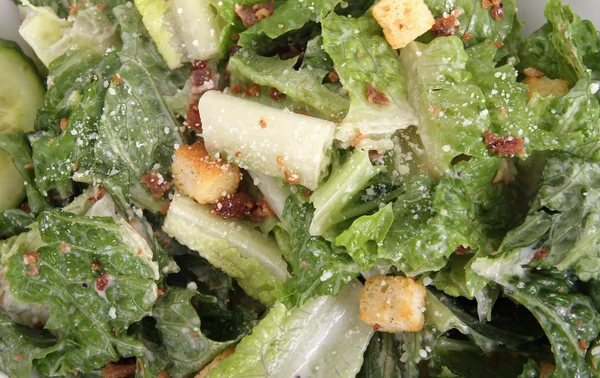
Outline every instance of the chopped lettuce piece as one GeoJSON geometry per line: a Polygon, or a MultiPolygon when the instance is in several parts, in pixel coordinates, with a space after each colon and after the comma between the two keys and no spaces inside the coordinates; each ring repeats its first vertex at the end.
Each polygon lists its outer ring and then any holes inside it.
{"type": "Polygon", "coordinates": [[[313,111],[325,119],[334,120],[342,119],[348,110],[348,99],[338,92],[331,90],[322,83],[324,78],[331,71],[321,67],[313,67],[304,61],[298,71],[294,68],[297,64],[300,57],[283,60],[276,56],[269,57],[261,56],[251,49],[245,48],[236,53],[229,61],[228,70],[235,74],[242,76],[259,85],[275,88],[298,102],[305,104],[313,111]]]}
{"type": "Polygon", "coordinates": [[[512,30],[513,26],[513,21],[516,20],[517,10],[517,0],[503,0],[501,4],[502,15],[495,18],[492,14],[494,7],[490,1],[489,7],[484,7],[482,1],[464,0],[451,1],[445,0],[425,0],[425,1],[435,18],[451,15],[455,15],[460,26],[456,30],[456,35],[460,37],[466,46],[472,46],[486,41],[502,43],[512,30]]]}
{"type": "Polygon", "coordinates": [[[197,295],[195,291],[178,288],[170,288],[166,294],[158,300],[152,315],[156,321],[156,327],[159,331],[168,354],[169,364],[166,369],[171,378],[184,378],[201,369],[233,342],[216,342],[205,336],[200,330],[201,320],[192,304],[192,299],[197,295]]]}
{"type": "Polygon", "coordinates": [[[192,1],[188,0],[175,0],[166,2],[161,0],[136,0],[135,3],[142,16],[143,23],[156,44],[158,50],[171,69],[179,68],[184,62],[192,62],[196,60],[206,60],[219,56],[220,35],[224,25],[223,21],[209,0],[192,1]]]}
{"type": "Polygon", "coordinates": [[[50,63],[68,51],[76,49],[86,49],[93,53],[102,54],[109,48],[118,47],[120,43],[116,26],[107,15],[108,11],[100,9],[94,6],[78,11],[73,20],[59,18],[50,7],[35,7],[25,0],[22,2],[27,6],[21,8],[24,20],[20,27],[19,32],[23,38],[33,49],[42,62],[48,67],[50,63]]]}
{"type": "Polygon", "coordinates": [[[210,208],[199,204],[181,194],[176,194],[169,208],[163,227],[165,232],[205,258],[213,265],[237,280],[241,287],[251,296],[266,304],[271,304],[274,300],[274,290],[277,284],[284,281],[288,277],[287,266],[275,242],[251,226],[240,221],[232,220],[224,220],[210,213],[210,208]]]}
{"type": "Polygon", "coordinates": [[[338,130],[335,138],[341,141],[343,147],[353,146],[357,148],[371,150],[389,150],[393,148],[391,137],[395,131],[417,124],[418,121],[407,99],[406,81],[399,62],[397,52],[393,50],[383,36],[381,28],[369,11],[363,17],[355,19],[339,16],[332,12],[322,21],[324,49],[331,57],[335,65],[335,69],[344,88],[348,92],[350,99],[350,108],[338,130]],[[380,96],[380,99],[371,99],[371,96],[380,96]]]}
{"type": "Polygon", "coordinates": [[[293,377],[316,377],[339,378],[355,376],[361,367],[363,353],[367,346],[373,332],[370,327],[358,320],[358,302],[362,285],[355,281],[348,284],[344,290],[336,297],[329,296],[312,299],[299,308],[291,310],[278,303],[273,306],[266,317],[254,328],[252,334],[242,339],[233,354],[220,362],[218,366],[209,372],[207,378],[220,378],[236,376],[293,377]]]}
{"type": "Polygon", "coordinates": [[[426,167],[432,176],[439,177],[450,167],[451,160],[462,154],[472,156],[484,157],[488,155],[483,139],[484,132],[490,128],[490,119],[485,97],[480,89],[473,84],[471,75],[466,69],[468,55],[464,50],[462,42],[458,37],[437,38],[427,45],[414,41],[402,50],[400,58],[407,80],[407,87],[411,89],[408,98],[419,119],[418,132],[424,148],[426,167]]]}
{"type": "Polygon", "coordinates": [[[287,197],[291,194],[291,190],[283,185],[278,179],[257,171],[248,171],[253,180],[253,182],[267,201],[270,207],[279,219],[283,221],[283,213],[287,197]]]}
{"type": "Polygon", "coordinates": [[[364,362],[356,378],[394,378],[403,376],[402,363],[400,359],[402,355],[400,345],[402,340],[400,334],[396,334],[380,332],[376,332],[371,339],[364,356],[364,362]]]}
{"type": "Polygon", "coordinates": [[[301,306],[312,298],[324,295],[337,295],[349,281],[358,276],[360,269],[345,252],[343,249],[334,247],[321,236],[312,236],[309,230],[313,217],[314,209],[311,204],[302,202],[295,196],[290,196],[287,200],[283,216],[287,227],[292,249],[290,259],[293,276],[285,281],[278,289],[277,294],[278,300],[290,309],[301,306]]]}
{"type": "Polygon", "coordinates": [[[210,91],[203,95],[199,103],[199,108],[202,115],[203,134],[207,150],[211,155],[225,157],[243,168],[264,173],[268,175],[285,179],[289,183],[302,185],[312,190],[316,189],[325,169],[330,164],[329,151],[332,145],[335,127],[333,123],[312,117],[296,114],[289,111],[274,108],[223,94],[216,91],[210,91]]]}
{"type": "Polygon", "coordinates": [[[5,239],[19,234],[23,232],[27,231],[27,226],[35,222],[35,217],[31,214],[24,211],[20,209],[9,209],[0,213],[0,239],[5,239]]]}

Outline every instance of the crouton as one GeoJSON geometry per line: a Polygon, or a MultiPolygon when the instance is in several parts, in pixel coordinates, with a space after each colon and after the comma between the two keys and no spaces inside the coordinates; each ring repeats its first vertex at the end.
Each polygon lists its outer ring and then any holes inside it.
{"type": "Polygon", "coordinates": [[[198,142],[192,145],[185,145],[176,150],[172,170],[173,177],[176,188],[183,193],[194,199],[200,204],[215,203],[221,198],[235,193],[240,182],[241,178],[240,170],[236,165],[211,158],[208,153],[203,142],[198,142]]]}
{"type": "Polygon", "coordinates": [[[218,355],[207,365],[199,372],[196,374],[194,378],[205,378],[209,372],[211,370],[217,367],[218,364],[224,359],[230,355],[235,351],[235,345],[230,345],[232,346],[227,347],[223,352],[218,355]]]}
{"type": "Polygon", "coordinates": [[[433,15],[423,0],[382,0],[373,7],[372,14],[382,28],[386,39],[391,46],[395,49],[402,48],[418,37],[431,29],[435,22],[433,15]]]}
{"type": "Polygon", "coordinates": [[[538,93],[542,97],[546,97],[552,95],[561,95],[565,94],[569,92],[569,86],[568,81],[560,79],[551,79],[545,76],[538,77],[537,76],[527,76],[523,82],[529,86],[528,101],[530,100],[533,93],[538,93]]]}
{"type": "Polygon", "coordinates": [[[426,289],[418,282],[406,277],[392,276],[376,276],[368,279],[361,293],[360,302],[360,320],[371,326],[376,330],[393,333],[402,332],[418,332],[424,327],[424,314],[426,289]]]}

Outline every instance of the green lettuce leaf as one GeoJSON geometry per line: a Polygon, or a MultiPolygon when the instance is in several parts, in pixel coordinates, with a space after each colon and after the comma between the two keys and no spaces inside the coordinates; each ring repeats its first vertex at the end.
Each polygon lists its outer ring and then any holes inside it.
{"type": "Polygon", "coordinates": [[[425,0],[425,1],[435,18],[440,17],[444,14],[451,14],[456,8],[461,11],[457,18],[461,27],[457,29],[457,35],[462,38],[466,46],[472,46],[487,40],[491,42],[503,42],[511,31],[517,14],[517,0],[506,0],[502,1],[503,18],[499,20],[495,20],[491,15],[492,8],[483,9],[481,0],[459,0],[455,1],[443,0],[425,0]],[[470,38],[463,37],[468,33],[470,34],[470,38]]]}
{"type": "Polygon", "coordinates": [[[150,314],[157,295],[155,280],[159,277],[157,264],[152,261],[152,252],[144,239],[125,221],[114,214],[114,205],[109,196],[104,196],[90,210],[90,214],[103,216],[81,216],[59,210],[43,212],[38,218],[37,227],[33,232],[33,242],[26,233],[21,245],[15,245],[11,252],[2,256],[7,265],[5,279],[10,285],[10,293],[19,303],[47,304],[49,316],[45,324],[46,329],[59,331],[59,341],[73,342],[76,346],[68,350],[52,352],[48,358],[57,362],[52,370],[57,374],[78,371],[84,373],[103,367],[107,362],[119,360],[118,348],[129,325],[150,314]],[[92,264],[98,264],[99,270],[93,270],[92,264]],[[36,236],[41,237],[41,242],[35,242],[36,236]],[[115,218],[105,217],[111,213],[115,218]],[[36,254],[26,254],[36,250],[36,254]]]}
{"type": "Polygon", "coordinates": [[[288,277],[287,266],[275,242],[250,225],[236,220],[224,220],[210,213],[210,208],[200,205],[191,199],[181,194],[176,194],[170,206],[162,229],[172,237],[198,253],[212,264],[237,280],[240,285],[248,294],[266,304],[271,304],[275,301],[274,291],[277,284],[284,281],[288,277]]]}
{"type": "Polygon", "coordinates": [[[350,108],[336,135],[344,147],[352,145],[358,148],[374,150],[389,150],[393,148],[391,136],[395,131],[417,123],[417,119],[407,100],[406,81],[399,62],[397,52],[391,48],[383,36],[381,28],[368,11],[364,16],[355,19],[330,13],[322,22],[324,50],[331,56],[340,80],[350,97],[350,108]],[[380,105],[369,102],[367,96],[369,86],[384,94],[390,102],[385,105],[380,105]],[[353,141],[360,135],[367,136],[357,144],[353,141]]]}
{"type": "Polygon", "coordinates": [[[234,74],[239,75],[259,85],[275,88],[296,101],[305,104],[314,112],[326,119],[342,119],[348,108],[348,100],[338,92],[332,91],[322,84],[324,78],[331,71],[320,67],[313,67],[304,62],[298,70],[294,70],[299,58],[283,60],[277,56],[267,57],[261,56],[249,48],[244,48],[229,59],[228,70],[234,74]]]}
{"type": "Polygon", "coordinates": [[[452,159],[462,154],[471,156],[484,157],[488,155],[487,149],[482,141],[484,132],[490,128],[490,117],[484,94],[473,82],[472,76],[466,68],[468,55],[464,50],[462,41],[458,37],[437,38],[427,45],[417,42],[412,42],[401,51],[400,60],[407,79],[407,87],[411,89],[408,98],[419,119],[418,132],[424,148],[423,154],[427,169],[434,177],[440,177],[450,166],[452,159]]]}
{"type": "Polygon", "coordinates": [[[290,310],[280,303],[275,304],[268,313],[253,330],[252,334],[242,339],[233,354],[220,362],[218,366],[209,372],[207,378],[220,378],[236,376],[319,377],[349,377],[357,374],[362,364],[362,357],[373,332],[371,328],[358,320],[358,302],[362,286],[357,282],[352,282],[336,297],[325,296],[309,300],[302,307],[290,310]]]}
{"type": "Polygon", "coordinates": [[[35,222],[35,217],[31,214],[19,209],[9,209],[0,213],[0,239],[5,239],[19,234],[23,232],[27,231],[27,226],[35,222]]]}
{"type": "Polygon", "coordinates": [[[356,378],[394,378],[403,376],[402,365],[400,361],[401,354],[399,345],[402,339],[400,335],[380,332],[376,332],[371,339],[364,356],[364,362],[356,378]]]}
{"type": "Polygon", "coordinates": [[[360,271],[358,265],[353,262],[351,257],[347,255],[343,249],[334,247],[321,236],[312,236],[309,230],[314,214],[314,209],[311,204],[302,202],[295,196],[290,196],[287,200],[283,215],[290,238],[290,243],[292,247],[290,262],[293,275],[277,288],[277,299],[287,307],[292,308],[300,307],[310,299],[324,295],[338,295],[345,285],[358,275],[360,271]]]}
{"type": "Polygon", "coordinates": [[[170,376],[174,378],[184,378],[201,369],[233,342],[219,342],[213,341],[200,332],[201,320],[192,304],[192,300],[196,294],[194,291],[176,288],[170,288],[166,295],[160,298],[153,310],[153,316],[156,321],[156,327],[159,331],[168,354],[169,362],[167,369],[170,376]]]}

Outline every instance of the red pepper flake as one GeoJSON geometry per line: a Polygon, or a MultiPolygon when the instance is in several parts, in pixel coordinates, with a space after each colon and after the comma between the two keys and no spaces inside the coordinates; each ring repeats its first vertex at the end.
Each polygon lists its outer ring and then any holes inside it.
{"type": "Polygon", "coordinates": [[[263,129],[267,128],[267,123],[265,117],[260,117],[259,121],[258,122],[259,126],[263,129]]]}
{"type": "Polygon", "coordinates": [[[536,250],[534,256],[533,255],[533,260],[541,260],[545,258],[548,254],[550,250],[547,248],[541,248],[536,250]]]}
{"type": "Polygon", "coordinates": [[[197,332],[193,332],[192,335],[194,338],[198,338],[199,337],[199,333],[197,332]]]}
{"type": "Polygon", "coordinates": [[[465,32],[462,38],[462,41],[466,43],[467,42],[472,39],[473,34],[469,32],[465,32]]]}
{"type": "Polygon", "coordinates": [[[217,215],[226,220],[229,219],[240,219],[250,214],[255,205],[251,196],[245,192],[236,192],[233,196],[221,198],[218,202],[212,205],[211,212],[213,215],[217,215]]]}
{"type": "Polygon", "coordinates": [[[281,101],[285,99],[286,97],[286,95],[275,88],[271,88],[269,91],[269,96],[272,100],[277,101],[281,101]]]}
{"type": "Polygon", "coordinates": [[[457,255],[463,255],[469,251],[470,251],[470,247],[466,247],[462,245],[460,245],[455,249],[454,253],[457,255]]]}
{"type": "Polygon", "coordinates": [[[113,80],[115,84],[119,85],[121,82],[122,81],[121,78],[120,73],[119,75],[118,73],[113,76],[113,80]]]}
{"type": "Polygon", "coordinates": [[[23,254],[23,263],[29,265],[34,265],[39,257],[40,256],[39,252],[28,252],[23,254]]]}
{"type": "Polygon", "coordinates": [[[582,326],[583,324],[583,322],[582,321],[578,321],[576,324],[576,328],[577,326],[578,328],[582,326]]]}
{"type": "Polygon", "coordinates": [[[14,359],[17,361],[19,361],[23,360],[24,356],[24,354],[22,353],[18,353],[20,354],[16,355],[14,359]]]}
{"type": "Polygon", "coordinates": [[[328,77],[331,83],[335,83],[339,81],[339,76],[335,69],[335,67],[328,75],[328,77]]]}
{"type": "Polygon", "coordinates": [[[256,205],[252,210],[250,214],[251,219],[256,222],[260,222],[267,218],[274,218],[276,215],[269,205],[267,201],[262,197],[256,204],[256,205]]]}
{"type": "Polygon", "coordinates": [[[141,256],[143,254],[143,250],[140,248],[138,248],[136,252],[138,256],[141,256]]]}
{"type": "Polygon", "coordinates": [[[104,291],[107,286],[108,286],[109,282],[109,275],[103,273],[98,277],[97,277],[95,282],[96,288],[96,290],[100,291],[104,291]]]}
{"type": "Polygon", "coordinates": [[[580,340],[579,339],[578,344],[579,349],[586,351],[589,347],[589,343],[584,341],[585,340],[580,340]]]}
{"type": "Polygon", "coordinates": [[[153,170],[148,173],[140,178],[140,182],[146,185],[150,190],[152,194],[153,198],[159,199],[164,197],[165,193],[169,191],[172,187],[172,183],[165,180],[161,174],[154,170],[153,170]]]}
{"type": "Polygon", "coordinates": [[[379,105],[385,106],[389,105],[390,102],[387,96],[383,93],[375,89],[375,88],[373,84],[369,84],[366,89],[367,89],[367,94],[366,94],[368,102],[373,103],[379,105]]]}
{"type": "Polygon", "coordinates": [[[20,205],[20,209],[27,213],[30,213],[31,211],[30,207],[29,206],[27,201],[25,201],[20,205]]]}
{"type": "Polygon", "coordinates": [[[361,141],[368,138],[368,134],[363,134],[359,132],[354,139],[350,142],[350,146],[355,147],[360,144],[361,141]]]}
{"type": "Polygon", "coordinates": [[[236,151],[235,154],[236,157],[242,156],[240,155],[242,154],[241,151],[236,151]]]}
{"type": "Polygon", "coordinates": [[[485,130],[484,137],[484,142],[488,148],[491,153],[496,153],[500,156],[510,156],[516,154],[524,155],[526,152],[523,146],[524,140],[520,138],[512,136],[508,136],[504,138],[486,131],[485,130]]]}
{"type": "Polygon", "coordinates": [[[375,323],[372,328],[374,328],[372,329],[376,332],[380,330],[379,329],[382,327],[379,324],[375,323]]]}
{"type": "Polygon", "coordinates": [[[440,17],[436,18],[431,30],[433,34],[440,36],[451,36],[457,34],[458,18],[453,14],[445,14],[440,17]]]}
{"type": "Polygon", "coordinates": [[[234,84],[230,86],[230,89],[231,93],[236,94],[242,93],[244,90],[242,86],[238,84],[234,84]]]}
{"type": "Polygon", "coordinates": [[[482,0],[481,3],[481,7],[484,9],[488,9],[492,7],[492,1],[490,0],[482,0]]]}
{"type": "Polygon", "coordinates": [[[283,171],[285,167],[285,157],[283,156],[277,156],[276,160],[278,169],[279,171],[283,171]]]}
{"type": "Polygon", "coordinates": [[[104,10],[108,8],[108,4],[102,3],[103,4],[98,4],[97,7],[99,10],[104,10]]]}
{"type": "Polygon", "coordinates": [[[306,198],[307,198],[311,196],[313,192],[310,189],[306,188],[305,187],[304,196],[306,198]]]}
{"type": "Polygon", "coordinates": [[[157,292],[157,297],[160,297],[165,295],[166,294],[166,290],[162,289],[158,289],[157,292]]]}
{"type": "Polygon", "coordinates": [[[497,42],[493,42],[496,47],[501,48],[505,45],[502,42],[496,41],[497,42]]]}
{"type": "Polygon", "coordinates": [[[256,84],[253,84],[247,88],[244,93],[245,96],[259,96],[261,92],[261,88],[260,86],[256,84]]]}
{"type": "Polygon", "coordinates": [[[302,260],[301,263],[301,265],[303,268],[307,268],[308,266],[307,262],[304,260],[302,260]]]}
{"type": "Polygon", "coordinates": [[[61,242],[59,246],[59,251],[62,253],[68,253],[72,250],[70,245],[66,243],[62,242],[61,242]]]}
{"type": "Polygon", "coordinates": [[[300,183],[300,177],[295,173],[290,170],[285,170],[284,173],[285,181],[289,183],[289,184],[296,185],[300,183]]]}
{"type": "Polygon", "coordinates": [[[60,123],[60,127],[61,131],[64,131],[66,128],[68,124],[68,118],[61,118],[60,123]]]}

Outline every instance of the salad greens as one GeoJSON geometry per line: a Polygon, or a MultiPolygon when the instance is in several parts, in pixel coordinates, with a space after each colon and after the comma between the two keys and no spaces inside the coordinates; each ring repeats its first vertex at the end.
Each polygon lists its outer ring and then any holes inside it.
{"type": "Polygon", "coordinates": [[[600,375],[600,135],[600,36],[594,26],[557,0],[548,0],[544,13],[548,22],[530,36],[522,35],[516,0],[399,1],[347,0],[174,0],[96,1],[20,0],[21,34],[38,58],[34,63],[12,42],[0,41],[0,239],[0,372],[13,378],[46,377],[162,378],[277,377],[371,378],[424,377],[594,377],[600,375]],[[389,13],[416,2],[430,9],[433,28],[396,51],[375,7],[388,7],[389,13]],[[370,318],[423,320],[409,332],[396,323],[391,334],[384,320],[370,323],[370,318]],[[406,288],[398,289],[381,277],[419,287],[421,298],[406,288]],[[396,308],[399,295],[407,305],[396,308]]]}

